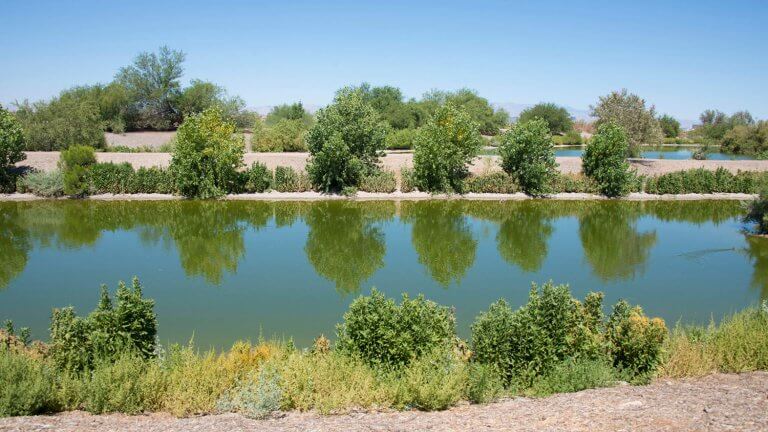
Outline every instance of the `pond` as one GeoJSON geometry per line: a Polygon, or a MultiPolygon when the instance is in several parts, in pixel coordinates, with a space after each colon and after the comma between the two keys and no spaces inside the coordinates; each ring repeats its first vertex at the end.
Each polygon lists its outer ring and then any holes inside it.
{"type": "Polygon", "coordinates": [[[623,297],[669,322],[704,323],[768,297],[768,239],[744,235],[738,202],[581,202],[549,201],[493,202],[456,200],[452,201],[215,202],[185,201],[147,202],[48,201],[0,203],[0,319],[13,319],[17,327],[30,326],[34,337],[46,339],[51,309],[72,304],[83,315],[95,307],[102,282],[114,290],[118,281],[140,276],[146,296],[156,299],[161,344],[191,340],[201,347],[226,347],[238,339],[256,340],[259,336],[293,337],[298,346],[306,346],[319,334],[332,335],[351,299],[376,287],[391,296],[424,294],[428,298],[456,308],[458,331],[465,338],[476,314],[501,297],[518,306],[526,301],[531,282],[569,283],[578,299],[590,291],[605,291],[607,305],[623,297]]]}
{"type": "MultiPolygon", "coordinates": [[[[667,145],[669,146],[647,147],[641,153],[641,157],[647,159],[691,160],[696,147],[689,146],[685,146],[667,145]]],[[[715,147],[712,151],[707,153],[707,159],[712,160],[754,160],[755,156],[745,155],[739,155],[721,152],[715,147]]],[[[555,148],[555,157],[581,157],[586,147],[582,146],[560,146],[555,148]]],[[[499,152],[495,149],[484,149],[483,154],[495,155],[499,152]]]]}

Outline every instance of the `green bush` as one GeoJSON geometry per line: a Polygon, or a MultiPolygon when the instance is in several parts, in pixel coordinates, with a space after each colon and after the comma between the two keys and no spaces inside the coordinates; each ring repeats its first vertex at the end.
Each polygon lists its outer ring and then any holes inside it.
{"type": "Polygon", "coordinates": [[[55,386],[55,376],[47,362],[38,358],[34,358],[23,352],[12,349],[0,343],[0,417],[34,415],[50,411],[56,409],[55,386]]]}
{"type": "Polygon", "coordinates": [[[401,180],[400,191],[404,193],[412,192],[417,189],[416,182],[415,173],[413,169],[407,168],[401,168],[401,180]]]}
{"type": "Polygon", "coordinates": [[[100,359],[96,360],[93,372],[82,374],[82,389],[78,392],[81,399],[78,401],[86,411],[95,414],[118,412],[129,414],[138,414],[155,407],[151,405],[152,398],[151,393],[161,390],[150,379],[154,377],[149,370],[152,366],[141,357],[129,352],[129,353],[120,354],[115,358],[100,359]]]}
{"type": "Polygon", "coordinates": [[[75,196],[82,196],[90,193],[89,183],[90,169],[96,162],[96,157],[93,147],[78,145],[74,145],[61,152],[59,164],[63,174],[64,191],[66,195],[75,196]]]}
{"type": "Polygon", "coordinates": [[[680,122],[673,117],[667,114],[663,114],[658,120],[659,124],[664,135],[664,141],[671,138],[674,139],[678,137],[681,131],[681,127],[680,122]]]}
{"type": "Polygon", "coordinates": [[[623,130],[614,123],[606,123],[599,126],[597,133],[593,136],[584,153],[582,160],[584,174],[595,181],[601,194],[611,197],[624,196],[629,192],[634,177],[626,160],[627,151],[627,139],[623,130]]]}
{"type": "Polygon", "coordinates": [[[467,371],[466,397],[470,402],[479,404],[490,402],[502,395],[504,391],[504,383],[502,377],[494,367],[489,365],[475,362],[469,364],[467,371]]]}
{"type": "Polygon", "coordinates": [[[384,147],[388,127],[382,123],[375,110],[365,101],[359,91],[338,93],[332,104],[318,112],[317,121],[307,134],[306,140],[311,156],[307,169],[312,182],[317,188],[326,192],[339,191],[349,186],[357,187],[362,177],[373,170],[384,147]]]}
{"type": "Polygon", "coordinates": [[[669,173],[645,179],[644,189],[646,193],[657,194],[675,194],[698,193],[706,194],[713,193],[757,193],[761,183],[768,181],[768,174],[752,172],[740,172],[733,174],[723,167],[719,167],[716,171],[712,171],[701,168],[669,173]]]}
{"type": "Polygon", "coordinates": [[[128,182],[126,192],[134,194],[141,193],[149,193],[172,194],[177,192],[175,180],[170,170],[165,168],[153,167],[146,168],[142,167],[133,173],[128,182]]]}
{"type": "Polygon", "coordinates": [[[359,189],[366,192],[385,193],[390,193],[395,192],[397,188],[395,175],[392,171],[377,170],[372,173],[363,177],[360,182],[359,189]]]}
{"type": "Polygon", "coordinates": [[[402,150],[414,148],[415,142],[419,133],[417,129],[408,128],[408,129],[393,130],[386,136],[386,148],[392,150],[402,150]]]}
{"type": "Polygon", "coordinates": [[[77,145],[85,145],[97,148],[104,148],[106,143],[98,105],[92,101],[70,97],[64,93],[59,97],[47,102],[39,102],[32,104],[25,102],[18,106],[16,115],[24,130],[26,145],[26,149],[32,151],[49,151],[62,150],[77,145]]]}
{"type": "Polygon", "coordinates": [[[436,192],[461,192],[463,188],[463,180],[468,174],[468,165],[477,155],[482,145],[482,139],[477,125],[466,112],[449,103],[438,108],[433,117],[421,130],[416,141],[414,155],[414,172],[419,188],[425,191],[436,192]]]}
{"type": "Polygon", "coordinates": [[[606,328],[607,338],[610,345],[610,352],[615,367],[636,377],[645,377],[654,372],[661,362],[663,345],[668,333],[664,321],[658,318],[649,319],[638,306],[632,307],[626,302],[622,300],[615,305],[608,321],[606,328]]]}
{"type": "Polygon", "coordinates": [[[273,179],[273,173],[263,164],[255,162],[249,168],[239,173],[240,178],[239,181],[240,186],[237,192],[254,193],[262,193],[266,191],[271,187],[273,179]]]}
{"type": "Polygon", "coordinates": [[[21,126],[14,115],[0,105],[0,192],[14,192],[16,180],[10,172],[15,163],[27,158],[23,152],[25,144],[24,134],[21,126]]]}
{"type": "Polygon", "coordinates": [[[50,350],[52,359],[60,370],[79,371],[91,369],[97,359],[115,359],[124,351],[134,352],[144,358],[148,358],[154,355],[157,322],[154,310],[154,301],[143,298],[141,285],[135,277],[130,289],[121,281],[116,293],[116,305],[114,306],[105,286],[102,286],[101,298],[96,309],[86,318],[77,317],[72,307],[54,310],[52,318],[50,339],[51,343],[50,350]]]}
{"type": "Polygon", "coordinates": [[[595,124],[598,128],[603,125],[611,123],[621,128],[624,134],[625,152],[624,157],[639,157],[641,145],[650,145],[661,144],[663,137],[663,133],[655,114],[655,109],[653,105],[647,108],[645,100],[634,94],[629,94],[625,88],[620,91],[615,91],[605,96],[600,97],[597,106],[591,106],[591,116],[597,118],[595,124]]]}
{"type": "Polygon", "coordinates": [[[572,130],[565,133],[562,137],[561,135],[559,144],[564,145],[579,145],[583,144],[583,140],[579,131],[572,130]]]}
{"type": "Polygon", "coordinates": [[[90,169],[91,190],[96,193],[105,193],[120,194],[128,192],[130,182],[134,174],[134,169],[128,162],[119,164],[109,163],[96,163],[90,169]]]}
{"type": "Polygon", "coordinates": [[[768,182],[765,182],[761,188],[759,197],[747,204],[748,213],[744,218],[744,222],[757,224],[757,232],[764,234],[768,233],[768,182]]]}
{"type": "Polygon", "coordinates": [[[312,185],[309,178],[306,173],[297,171],[290,167],[282,166],[276,166],[274,174],[274,189],[279,192],[303,192],[312,190],[312,185]]]}
{"type": "Polygon", "coordinates": [[[427,300],[422,296],[412,299],[404,294],[400,305],[396,304],[394,300],[386,298],[383,293],[373,289],[370,296],[361,296],[353,301],[343,318],[344,322],[337,326],[338,347],[341,351],[360,358],[369,364],[398,368],[408,365],[411,361],[435,350],[449,346],[455,338],[455,319],[450,309],[427,300]]]}
{"type": "Polygon", "coordinates": [[[558,174],[552,184],[552,193],[599,193],[599,189],[593,180],[581,174],[558,174]]]}
{"type": "Polygon", "coordinates": [[[413,360],[401,374],[396,405],[407,406],[429,411],[446,409],[456,404],[464,396],[466,383],[466,364],[450,350],[443,347],[438,347],[413,360]]]}
{"type": "Polygon", "coordinates": [[[504,172],[495,172],[482,175],[472,175],[468,177],[464,183],[464,191],[472,193],[487,193],[510,194],[519,192],[520,188],[514,178],[510,175],[504,172]]]}
{"type": "Polygon", "coordinates": [[[242,135],[236,135],[236,126],[223,120],[221,112],[217,107],[187,118],[178,130],[170,168],[176,180],[178,190],[183,196],[207,199],[221,196],[235,189],[238,177],[238,169],[243,165],[244,143],[242,135]]]}
{"type": "Polygon", "coordinates": [[[551,371],[535,380],[531,388],[531,393],[537,396],[545,396],[557,393],[575,392],[587,389],[606,387],[613,385],[620,380],[619,374],[610,363],[602,359],[579,359],[575,360],[569,359],[555,366],[551,371]]]}
{"type": "Polygon", "coordinates": [[[568,110],[553,103],[540,103],[522,111],[519,116],[518,123],[524,123],[537,118],[544,120],[547,128],[550,134],[557,134],[569,132],[573,129],[573,119],[568,110]]]}
{"type": "Polygon", "coordinates": [[[549,127],[546,121],[540,118],[535,118],[525,122],[520,122],[514,126],[504,135],[499,150],[502,161],[502,169],[513,177],[526,194],[534,196],[544,195],[550,191],[550,185],[557,175],[557,166],[555,159],[552,139],[549,133],[549,127]]]}
{"type": "Polygon", "coordinates": [[[548,373],[557,364],[571,357],[593,358],[599,354],[598,316],[602,295],[590,294],[583,305],[571,297],[567,285],[556,286],[548,282],[540,289],[533,284],[528,303],[515,312],[502,300],[492,304],[488,311],[479,314],[472,327],[472,348],[476,361],[493,366],[501,373],[506,383],[531,384],[535,377],[548,373]]]}
{"type": "Polygon", "coordinates": [[[251,146],[254,151],[263,152],[302,152],[307,151],[307,146],[304,138],[306,130],[305,124],[300,120],[279,119],[274,125],[267,127],[260,131],[252,137],[251,146]]]}
{"type": "Polygon", "coordinates": [[[48,172],[42,171],[32,171],[27,173],[18,180],[18,191],[24,193],[32,193],[35,195],[49,198],[63,196],[64,192],[63,176],[61,170],[56,170],[48,172]]]}

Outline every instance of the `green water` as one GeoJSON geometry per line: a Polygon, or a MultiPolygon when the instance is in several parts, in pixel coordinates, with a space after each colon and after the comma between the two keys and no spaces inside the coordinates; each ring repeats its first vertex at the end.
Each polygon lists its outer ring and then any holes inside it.
{"type": "Polygon", "coordinates": [[[114,289],[117,281],[140,276],[147,296],[156,299],[161,343],[188,341],[193,336],[199,346],[225,347],[238,339],[256,340],[259,335],[293,337],[298,345],[306,345],[319,334],[331,335],[352,298],[374,286],[393,296],[422,293],[440,303],[455,306],[459,333],[466,338],[474,315],[502,296],[517,306],[526,300],[531,281],[568,282],[578,298],[593,290],[605,291],[608,304],[623,298],[642,305],[647,312],[673,322],[705,323],[768,297],[768,239],[745,236],[738,202],[595,202],[534,201],[514,202],[445,201],[403,202],[130,202],[46,201],[0,204],[0,319],[12,318],[18,326],[30,326],[35,337],[46,338],[51,308],[72,305],[82,314],[95,307],[101,282],[114,289]]]}

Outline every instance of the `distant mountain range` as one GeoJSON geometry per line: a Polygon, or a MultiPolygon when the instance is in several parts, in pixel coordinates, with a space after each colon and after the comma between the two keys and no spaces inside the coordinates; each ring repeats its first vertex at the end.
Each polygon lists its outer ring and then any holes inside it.
{"type": "MultiPolygon", "coordinates": [[[[505,110],[509,113],[512,120],[516,119],[522,111],[535,105],[533,104],[523,104],[511,102],[504,103],[490,103],[496,109],[500,108],[505,110]]],[[[569,113],[577,120],[593,121],[596,119],[591,117],[588,109],[582,109],[565,106],[569,113]]],[[[269,113],[274,106],[270,105],[249,107],[249,109],[256,112],[260,115],[264,116],[269,113]]],[[[683,119],[679,119],[682,130],[688,130],[692,128],[695,123],[695,120],[683,119]]],[[[314,113],[324,106],[321,105],[311,104],[304,104],[304,108],[310,113],[314,113]]]]}

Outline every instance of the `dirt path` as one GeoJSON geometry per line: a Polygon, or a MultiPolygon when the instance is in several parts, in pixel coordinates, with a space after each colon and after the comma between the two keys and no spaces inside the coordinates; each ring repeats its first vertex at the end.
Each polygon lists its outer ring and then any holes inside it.
{"type": "Polygon", "coordinates": [[[589,431],[768,431],[768,372],[756,372],[744,374],[716,374],[704,378],[673,381],[660,380],[649,386],[623,386],[558,395],[541,399],[520,398],[487,405],[463,405],[447,411],[430,413],[418,412],[361,413],[333,416],[321,416],[311,413],[290,413],[280,418],[261,421],[252,420],[233,414],[177,419],[165,414],[155,414],[139,416],[111,415],[94,416],[78,412],[47,416],[0,419],[0,431],[91,431],[104,430],[142,432],[165,431],[337,431],[589,431]]]}
{"type": "MultiPolygon", "coordinates": [[[[733,172],[740,170],[751,171],[768,171],[768,160],[675,160],[653,159],[634,159],[629,162],[641,174],[651,175],[701,167],[711,170],[723,167],[733,172]]],[[[172,158],[169,153],[97,153],[97,158],[100,162],[131,163],[134,167],[167,166],[172,158]]],[[[257,161],[265,164],[272,169],[278,165],[289,166],[299,170],[304,169],[308,157],[308,153],[246,153],[244,159],[247,166],[257,161]]],[[[59,152],[27,152],[27,159],[18,163],[17,166],[26,166],[41,170],[48,171],[55,169],[59,159],[59,152]]],[[[411,167],[413,163],[413,153],[388,153],[382,160],[382,164],[385,169],[397,172],[404,167],[411,167]]],[[[474,161],[471,171],[476,174],[499,169],[499,156],[481,156],[474,161]]],[[[561,171],[565,173],[577,173],[581,171],[581,159],[577,157],[556,157],[561,171]]]]}

